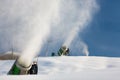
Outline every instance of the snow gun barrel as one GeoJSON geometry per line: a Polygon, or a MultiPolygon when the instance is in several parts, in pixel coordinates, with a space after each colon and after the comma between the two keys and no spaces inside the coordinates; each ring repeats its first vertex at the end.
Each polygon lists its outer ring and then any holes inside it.
{"type": "Polygon", "coordinates": [[[58,54],[60,56],[65,55],[65,56],[69,55],[69,48],[65,47],[67,46],[63,46],[59,49],[58,54]]]}
{"type": "Polygon", "coordinates": [[[14,62],[14,63],[12,67],[8,73],[8,74],[13,75],[21,75],[28,74],[28,71],[31,67],[31,63],[30,66],[26,67],[22,66],[25,64],[19,64],[18,59],[14,62]]]}

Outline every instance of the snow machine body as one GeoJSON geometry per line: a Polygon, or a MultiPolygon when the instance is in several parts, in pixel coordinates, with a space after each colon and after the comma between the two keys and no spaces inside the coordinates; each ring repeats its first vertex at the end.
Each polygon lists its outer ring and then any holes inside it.
{"type": "Polygon", "coordinates": [[[69,48],[65,47],[67,46],[63,46],[59,49],[58,54],[60,56],[64,55],[62,56],[68,56],[69,54],[69,48]]]}
{"type": "Polygon", "coordinates": [[[31,66],[25,67],[21,64],[18,64],[20,63],[16,60],[13,65],[9,72],[7,73],[10,75],[22,75],[33,74],[37,74],[38,70],[37,62],[34,61],[32,64],[29,65],[31,66]]]}

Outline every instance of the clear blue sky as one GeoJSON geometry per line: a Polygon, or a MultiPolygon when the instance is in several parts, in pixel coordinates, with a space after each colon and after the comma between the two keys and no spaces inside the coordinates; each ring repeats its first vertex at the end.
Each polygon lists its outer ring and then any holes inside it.
{"type": "Polygon", "coordinates": [[[83,33],[83,37],[84,41],[88,44],[89,47],[90,55],[99,56],[107,56],[120,57],[120,0],[99,0],[98,3],[100,5],[100,9],[98,13],[94,16],[93,20],[88,30],[83,33]]]}

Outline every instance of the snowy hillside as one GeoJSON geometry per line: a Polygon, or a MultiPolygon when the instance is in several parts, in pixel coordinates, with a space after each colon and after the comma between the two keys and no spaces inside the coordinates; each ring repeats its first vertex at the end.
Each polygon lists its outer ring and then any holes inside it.
{"type": "Polygon", "coordinates": [[[63,57],[39,57],[38,63],[39,69],[38,75],[27,75],[17,76],[7,75],[8,70],[9,70],[12,65],[14,61],[0,61],[0,80],[120,80],[120,75],[119,77],[120,71],[120,58],[116,58],[98,57],[67,57],[61,56],[63,57]]]}

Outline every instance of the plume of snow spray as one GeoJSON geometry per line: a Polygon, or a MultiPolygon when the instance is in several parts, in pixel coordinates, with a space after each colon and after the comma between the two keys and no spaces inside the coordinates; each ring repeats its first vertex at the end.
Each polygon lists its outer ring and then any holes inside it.
{"type": "MultiPolygon", "coordinates": [[[[86,27],[92,19],[92,16],[96,9],[95,10],[96,6],[96,0],[80,0],[82,1],[78,4],[82,4],[81,5],[82,8],[80,9],[77,10],[79,11],[76,11],[78,15],[78,17],[77,17],[73,27],[72,27],[70,32],[68,36],[63,45],[65,45],[69,47],[72,43],[73,39],[74,40],[80,31],[81,33],[85,27],[86,29],[86,27]]],[[[84,42],[80,40],[81,45],[79,45],[83,47],[82,52],[84,54],[88,56],[89,54],[88,47],[84,42]]],[[[73,5],[74,7],[75,8],[81,7],[80,6],[76,5],[73,5]]],[[[78,45],[77,43],[76,45],[78,45]]]]}
{"type": "Polygon", "coordinates": [[[85,30],[88,25],[91,21],[94,14],[98,9],[97,1],[95,0],[71,0],[67,1],[65,0],[61,0],[60,13],[60,17],[59,21],[60,20],[58,24],[54,24],[53,27],[52,36],[51,34],[52,39],[54,39],[58,41],[59,42],[53,42],[52,45],[55,43],[55,45],[59,45],[60,48],[61,44],[57,44],[61,42],[63,42],[62,46],[72,47],[71,51],[72,50],[74,50],[73,52],[74,54],[72,55],[78,54],[76,53],[81,53],[88,56],[89,54],[88,48],[87,44],[85,44],[80,37],[82,37],[78,34],[85,30]],[[79,44],[74,43],[73,41],[79,42],[79,44]],[[75,49],[80,49],[80,51],[79,52],[75,52],[78,51],[75,49]],[[80,38],[79,40],[76,39],[80,38]],[[76,48],[73,47],[76,46],[76,48]]]}
{"type": "Polygon", "coordinates": [[[14,46],[14,50],[19,52],[22,53],[22,54],[18,61],[19,61],[20,64],[26,64],[23,66],[29,66],[32,60],[37,54],[41,49],[42,46],[50,31],[50,26],[52,21],[56,18],[58,14],[57,13],[59,6],[59,0],[55,1],[57,0],[27,0],[23,1],[19,0],[15,0],[9,1],[11,0],[7,0],[3,1],[0,1],[0,37],[1,37],[0,42],[0,48],[4,51],[10,50],[12,43],[14,46]]]}
{"type": "MultiPolygon", "coordinates": [[[[78,34],[78,33],[83,31],[83,29],[85,29],[87,25],[91,21],[93,13],[97,10],[97,7],[96,0],[71,0],[67,1],[63,0],[24,0],[26,1],[18,0],[11,0],[13,1],[7,0],[3,0],[5,1],[0,1],[0,47],[0,51],[8,51],[10,50],[12,45],[14,45],[14,51],[17,51],[23,54],[20,59],[21,63],[26,61],[23,59],[27,59],[28,62],[24,64],[26,64],[26,66],[30,63],[33,57],[36,56],[39,51],[41,51],[43,43],[45,42],[45,38],[46,40],[50,32],[50,36],[49,37],[56,40],[55,44],[53,43],[51,47],[55,48],[56,44],[59,48],[59,45],[61,42],[68,47],[71,46],[78,45],[72,43],[74,39],[76,41],[78,34]]],[[[80,39],[79,44],[83,47],[82,52],[86,54],[88,54],[89,53],[87,45],[80,39]]]]}

